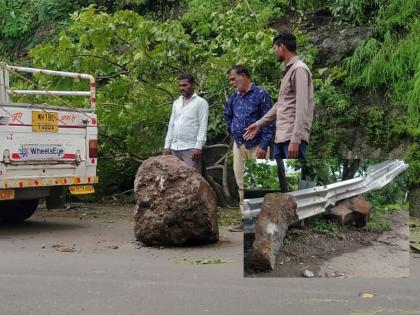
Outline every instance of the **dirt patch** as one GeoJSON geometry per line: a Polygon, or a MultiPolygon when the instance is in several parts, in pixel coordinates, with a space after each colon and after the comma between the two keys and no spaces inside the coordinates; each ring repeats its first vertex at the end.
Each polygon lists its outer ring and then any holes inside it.
{"type": "Polygon", "coordinates": [[[40,204],[34,216],[45,218],[56,217],[78,218],[81,220],[88,220],[101,218],[106,219],[127,219],[133,223],[134,211],[134,204],[126,204],[114,203],[100,204],[100,206],[96,203],[88,204],[90,203],[71,203],[67,204],[65,208],[61,209],[47,210],[45,203],[40,204]]]}
{"type": "MultiPolygon", "coordinates": [[[[302,277],[305,270],[311,270],[316,277],[350,278],[355,276],[355,270],[349,270],[349,266],[342,262],[334,263],[334,257],[351,257],[345,259],[350,260],[353,253],[355,258],[354,265],[360,257],[359,252],[369,250],[363,254],[363,263],[372,266],[377,265],[378,253],[384,262],[394,263],[395,259],[390,256],[395,255],[402,258],[394,264],[400,264],[405,258],[401,256],[409,252],[399,244],[407,242],[407,236],[405,232],[408,218],[406,212],[393,212],[391,218],[393,223],[391,230],[380,233],[367,231],[350,227],[345,229],[338,235],[321,234],[309,227],[298,228],[294,227],[290,228],[284,241],[284,247],[279,253],[274,270],[270,272],[254,273],[248,267],[246,262],[252,246],[253,234],[245,235],[244,241],[245,265],[244,263],[245,276],[250,277],[302,277]]],[[[384,273],[384,277],[390,276],[384,273]]]]}
{"type": "MultiPolygon", "coordinates": [[[[302,277],[304,270],[309,270],[316,274],[320,270],[320,266],[331,257],[339,255],[346,252],[351,252],[366,246],[369,246],[370,242],[378,237],[379,233],[350,229],[346,231],[340,236],[335,236],[319,233],[310,228],[294,228],[290,228],[284,241],[285,245],[277,257],[275,269],[271,272],[260,273],[256,274],[261,277],[302,277]]],[[[246,250],[245,255],[248,255],[248,247],[253,241],[253,234],[246,237],[245,243],[246,250]]],[[[250,272],[245,265],[245,276],[257,275],[250,272]]]]}

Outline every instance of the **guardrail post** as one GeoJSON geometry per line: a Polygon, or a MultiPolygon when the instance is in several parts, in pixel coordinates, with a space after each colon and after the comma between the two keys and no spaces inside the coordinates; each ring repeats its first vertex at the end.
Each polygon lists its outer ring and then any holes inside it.
{"type": "Polygon", "coordinates": [[[5,104],[9,103],[9,96],[7,92],[7,90],[9,86],[9,78],[8,71],[5,64],[4,63],[0,63],[0,104],[5,104]]]}

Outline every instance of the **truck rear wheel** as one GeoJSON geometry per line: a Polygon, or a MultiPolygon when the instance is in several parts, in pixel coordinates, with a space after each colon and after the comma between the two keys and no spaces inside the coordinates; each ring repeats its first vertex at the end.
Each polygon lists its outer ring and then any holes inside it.
{"type": "Polygon", "coordinates": [[[28,200],[13,200],[0,202],[0,221],[9,222],[20,222],[25,220],[31,216],[35,212],[37,208],[39,199],[30,199],[28,200]]]}

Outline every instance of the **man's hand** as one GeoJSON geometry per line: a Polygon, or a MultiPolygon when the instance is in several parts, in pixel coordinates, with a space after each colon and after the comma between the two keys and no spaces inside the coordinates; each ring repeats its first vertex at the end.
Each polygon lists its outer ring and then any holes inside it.
{"type": "Polygon", "coordinates": [[[171,155],[171,150],[168,148],[164,148],[163,153],[163,155],[171,155]]]}
{"type": "Polygon", "coordinates": [[[288,153],[287,158],[290,159],[298,158],[299,146],[299,144],[297,143],[290,143],[288,147],[288,153]]]}
{"type": "Polygon", "coordinates": [[[262,148],[258,148],[256,155],[257,159],[265,159],[267,155],[267,151],[265,150],[260,149],[262,148]]]}
{"type": "Polygon", "coordinates": [[[197,149],[193,149],[192,152],[192,160],[199,160],[201,159],[202,151],[203,150],[197,149]]]}
{"type": "Polygon", "coordinates": [[[259,130],[260,129],[256,123],[253,123],[245,129],[246,131],[243,136],[244,141],[245,140],[249,140],[253,139],[259,130]]]}

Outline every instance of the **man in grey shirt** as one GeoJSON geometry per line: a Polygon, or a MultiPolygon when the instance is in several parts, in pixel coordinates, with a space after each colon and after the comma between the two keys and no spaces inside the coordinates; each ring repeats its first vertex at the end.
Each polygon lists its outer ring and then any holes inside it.
{"type": "Polygon", "coordinates": [[[276,126],[275,141],[273,153],[273,158],[278,159],[296,158],[305,159],[305,150],[309,140],[310,130],[313,118],[314,109],[312,75],[306,64],[300,60],[296,53],[296,38],[291,32],[282,32],[273,39],[273,46],[276,59],[284,62],[285,68],[280,88],[277,102],[268,113],[247,128],[243,138],[246,140],[251,139],[259,132],[260,128],[276,121],[276,126]]]}
{"type": "Polygon", "coordinates": [[[201,165],[202,147],[204,146],[206,139],[208,119],[208,103],[194,92],[195,86],[193,77],[189,74],[184,74],[179,77],[179,85],[181,96],[174,101],[163,152],[164,155],[168,155],[173,154],[189,165],[195,168],[201,173],[201,165]]]}

